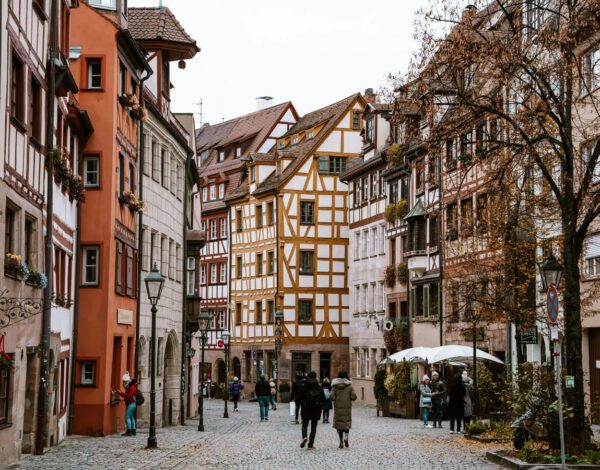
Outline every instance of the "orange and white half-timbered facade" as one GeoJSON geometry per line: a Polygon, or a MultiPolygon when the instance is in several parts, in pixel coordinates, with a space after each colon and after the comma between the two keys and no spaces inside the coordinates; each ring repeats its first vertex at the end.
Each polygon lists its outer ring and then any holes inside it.
{"type": "Polygon", "coordinates": [[[277,150],[267,155],[258,153],[250,155],[240,188],[228,201],[230,223],[232,227],[230,253],[232,272],[230,297],[232,310],[232,356],[243,357],[243,380],[254,382],[262,373],[289,382],[297,372],[317,371],[322,379],[348,367],[349,305],[347,272],[348,254],[348,224],[347,185],[339,179],[349,160],[360,156],[362,145],[360,129],[353,126],[354,116],[363,112],[365,101],[359,93],[304,116],[277,142],[277,150]],[[275,355],[275,312],[282,312],[283,341],[278,368],[275,355]]]}

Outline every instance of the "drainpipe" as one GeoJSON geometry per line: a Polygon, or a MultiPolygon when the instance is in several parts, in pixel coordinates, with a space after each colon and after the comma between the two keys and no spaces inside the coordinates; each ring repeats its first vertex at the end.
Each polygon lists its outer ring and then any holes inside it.
{"type": "MultiPolygon", "coordinates": [[[[188,205],[190,196],[189,185],[190,168],[195,153],[193,149],[188,149],[188,154],[186,159],[184,175],[183,217],[183,243],[182,288],[182,334],[181,343],[180,400],[180,424],[185,425],[185,400],[187,357],[187,293],[186,289],[187,283],[187,259],[188,253],[187,249],[188,205]]],[[[193,218],[191,221],[193,228],[193,218]]]]}
{"type": "MultiPolygon", "coordinates": [[[[143,213],[141,210],[138,214],[138,247],[136,273],[136,295],[137,299],[136,306],[136,321],[135,336],[134,359],[134,378],[139,379],[139,342],[140,324],[141,302],[141,287],[142,283],[141,276],[143,256],[143,238],[142,233],[143,217],[143,213]]],[[[138,172],[139,199],[143,201],[143,190],[144,174],[143,170],[145,158],[145,143],[143,139],[144,121],[140,119],[138,127],[139,134],[138,137],[138,152],[139,156],[138,163],[139,167],[138,172]]],[[[152,70],[146,69],[146,75],[140,79],[140,95],[139,100],[140,106],[145,107],[144,96],[144,83],[152,74],[152,70]]]]}
{"type": "Polygon", "coordinates": [[[439,336],[439,342],[441,347],[443,344],[443,326],[444,328],[443,313],[444,309],[442,304],[443,294],[443,264],[444,245],[442,241],[446,238],[442,236],[441,230],[442,228],[442,199],[443,189],[442,185],[443,181],[441,175],[441,159],[437,162],[438,172],[438,205],[439,211],[437,219],[438,231],[438,243],[440,281],[439,280],[438,297],[439,321],[440,325],[439,336]]]}
{"type": "MultiPolygon", "coordinates": [[[[275,201],[275,241],[276,245],[275,249],[276,265],[276,281],[275,285],[274,314],[279,311],[283,311],[283,306],[279,309],[278,303],[279,285],[279,207],[279,192],[276,188],[274,191],[275,201]]],[[[276,353],[276,368],[277,366],[276,375],[276,397],[279,393],[279,381],[281,370],[280,366],[282,349],[283,349],[283,336],[284,318],[281,318],[281,326],[282,330],[281,337],[281,344],[278,354],[277,351],[277,345],[275,345],[276,353]]],[[[277,324],[277,320],[275,316],[275,324],[277,324]]]]}
{"type": "Polygon", "coordinates": [[[51,0],[50,36],[46,68],[47,79],[46,110],[46,167],[47,177],[46,181],[47,191],[45,250],[45,262],[44,267],[48,280],[47,286],[44,290],[40,352],[40,380],[38,392],[38,409],[36,438],[34,454],[42,456],[46,438],[46,416],[48,400],[49,362],[49,343],[50,337],[53,282],[53,202],[54,156],[55,152],[54,141],[54,128],[55,124],[54,117],[56,81],[55,61],[57,57],[58,35],[58,0],[51,0]]]}

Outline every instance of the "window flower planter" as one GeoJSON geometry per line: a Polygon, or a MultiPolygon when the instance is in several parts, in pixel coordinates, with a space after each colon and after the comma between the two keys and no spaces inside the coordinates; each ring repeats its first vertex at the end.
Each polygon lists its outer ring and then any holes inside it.
{"type": "Polygon", "coordinates": [[[30,271],[26,264],[22,263],[22,257],[11,253],[6,253],[5,258],[5,266],[4,264],[5,275],[21,281],[23,281],[27,279],[30,273],[30,271]]]}
{"type": "Polygon", "coordinates": [[[29,275],[26,282],[29,285],[36,288],[43,289],[47,286],[48,282],[47,276],[43,273],[36,270],[36,269],[31,266],[29,275]]]}
{"type": "Polygon", "coordinates": [[[385,275],[385,282],[387,287],[392,288],[393,288],[396,282],[396,269],[394,265],[391,265],[386,268],[385,275]]]}

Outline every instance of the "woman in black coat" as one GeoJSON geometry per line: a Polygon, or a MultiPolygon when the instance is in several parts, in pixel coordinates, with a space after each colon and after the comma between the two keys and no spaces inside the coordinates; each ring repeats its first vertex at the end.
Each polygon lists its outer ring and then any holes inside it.
{"type": "Polygon", "coordinates": [[[449,397],[448,406],[448,414],[450,418],[450,433],[454,434],[454,425],[456,420],[456,429],[457,433],[461,433],[461,426],[464,415],[464,399],[466,392],[466,388],[463,382],[461,374],[459,373],[454,375],[452,383],[449,388],[448,397],[449,397]]]}

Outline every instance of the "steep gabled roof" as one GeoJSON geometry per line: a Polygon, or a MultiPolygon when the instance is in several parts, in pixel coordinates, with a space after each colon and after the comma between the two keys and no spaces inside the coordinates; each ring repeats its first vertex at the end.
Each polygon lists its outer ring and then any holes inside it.
{"type": "Polygon", "coordinates": [[[304,139],[299,144],[293,145],[277,152],[293,159],[279,175],[274,172],[261,183],[253,194],[258,194],[270,191],[276,188],[295,172],[308,156],[312,154],[335,127],[339,121],[357,99],[361,99],[360,93],[350,95],[350,96],[330,105],[307,114],[298,120],[296,124],[285,134],[292,135],[309,128],[313,127],[318,124],[324,123],[324,127],[315,138],[310,140],[304,139]]]}

